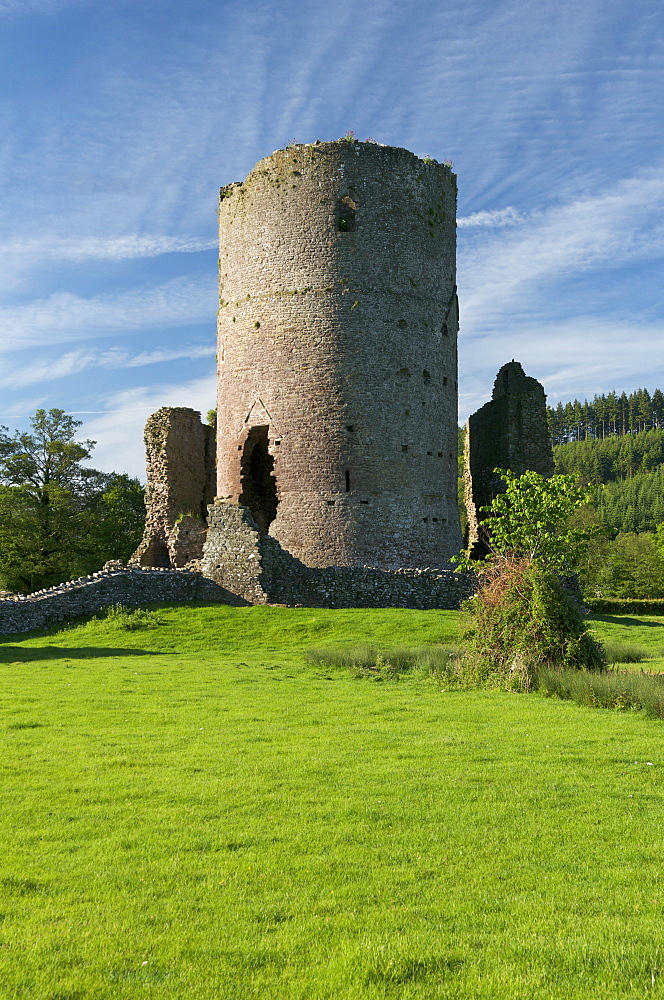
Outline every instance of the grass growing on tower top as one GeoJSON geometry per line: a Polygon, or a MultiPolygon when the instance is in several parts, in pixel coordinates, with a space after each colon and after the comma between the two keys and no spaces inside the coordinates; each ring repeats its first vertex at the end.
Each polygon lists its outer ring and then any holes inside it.
{"type": "Polygon", "coordinates": [[[663,839],[662,723],[627,713],[596,711],[532,695],[447,691],[407,674],[396,683],[374,683],[305,663],[303,651],[313,646],[365,642],[386,648],[457,640],[452,612],[345,611],[269,608],[159,608],[160,627],[130,632],[104,621],[0,645],[0,730],[3,806],[0,816],[0,982],[6,998],[222,1000],[267,996],[285,1000],[376,1000],[386,998],[507,998],[513,1000],[663,996],[660,874],[663,839]]]}

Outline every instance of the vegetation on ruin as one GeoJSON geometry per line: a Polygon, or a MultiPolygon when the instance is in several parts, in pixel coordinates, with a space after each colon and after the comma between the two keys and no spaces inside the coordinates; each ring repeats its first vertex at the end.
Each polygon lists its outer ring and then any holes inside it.
{"type": "MultiPolygon", "coordinates": [[[[159,627],[129,631],[111,616],[54,634],[7,639],[1,646],[3,807],[0,817],[0,976],[3,997],[192,1000],[262,996],[290,1000],[402,1000],[471,997],[481,1000],[628,1000],[663,992],[658,882],[662,855],[663,762],[656,751],[660,723],[630,712],[597,711],[533,694],[452,690],[410,670],[375,684],[340,668],[306,664],[302,653],[311,646],[371,643],[376,649],[455,642],[457,614],[449,612],[190,607],[158,608],[159,627]]],[[[609,620],[596,623],[603,638],[633,639],[651,651],[664,643],[664,619],[629,625],[609,620]]]]}
{"type": "Polygon", "coordinates": [[[98,570],[108,559],[128,559],[142,537],[145,514],[142,487],[138,481],[124,474],[102,473],[83,464],[90,458],[95,441],[78,441],[75,436],[82,423],[58,409],[40,410],[31,418],[31,432],[9,434],[6,428],[0,428],[0,585],[11,591],[29,592],[98,570]]]}
{"type": "Polygon", "coordinates": [[[537,686],[540,669],[603,669],[605,661],[601,646],[588,630],[578,603],[562,585],[586,551],[594,526],[569,523],[573,513],[588,502],[589,490],[578,485],[574,476],[555,475],[547,478],[531,470],[519,476],[508,470],[496,469],[506,488],[484,509],[485,515],[482,525],[490,551],[484,560],[472,561],[463,555],[455,560],[464,569],[474,569],[478,581],[474,595],[462,604],[465,625],[463,633],[463,653],[456,670],[468,687],[495,687],[525,691],[537,686]]]}

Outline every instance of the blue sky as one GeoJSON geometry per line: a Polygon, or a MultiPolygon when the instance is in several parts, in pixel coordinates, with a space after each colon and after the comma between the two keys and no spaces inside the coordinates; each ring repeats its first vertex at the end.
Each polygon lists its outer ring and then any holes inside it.
{"type": "Polygon", "coordinates": [[[36,407],[59,407],[85,421],[81,433],[98,441],[93,465],[144,477],[142,429],[146,417],[161,405],[190,405],[204,412],[214,404],[216,281],[216,206],[219,186],[245,177],[257,160],[290,142],[337,138],[347,131],[453,162],[459,185],[460,420],[489,398],[496,370],[513,357],[544,384],[550,403],[617,389],[664,388],[663,208],[664,204],[664,11],[659,0],[374,0],[269,0],[140,0],[0,0],[0,424],[24,428],[36,407]]]}

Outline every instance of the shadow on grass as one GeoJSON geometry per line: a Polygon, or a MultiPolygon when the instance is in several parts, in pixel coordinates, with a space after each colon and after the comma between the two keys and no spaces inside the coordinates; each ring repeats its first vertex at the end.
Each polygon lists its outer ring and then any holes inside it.
{"type": "Polygon", "coordinates": [[[660,621],[646,621],[641,618],[625,617],[620,617],[608,615],[593,614],[589,616],[589,620],[596,620],[619,625],[653,627],[664,629],[664,622],[660,621]]]}
{"type": "Polygon", "coordinates": [[[57,659],[81,659],[107,657],[136,656],[159,656],[170,655],[161,651],[147,650],[136,648],[120,648],[87,646],[83,647],[45,646],[37,648],[28,648],[20,646],[2,645],[0,649],[0,663],[30,662],[31,661],[57,659]]]}

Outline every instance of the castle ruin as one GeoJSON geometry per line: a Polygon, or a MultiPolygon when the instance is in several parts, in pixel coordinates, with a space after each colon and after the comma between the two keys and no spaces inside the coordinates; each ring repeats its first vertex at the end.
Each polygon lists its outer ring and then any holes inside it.
{"type": "Polygon", "coordinates": [[[364,570],[389,575],[371,585],[386,603],[398,603],[406,572],[419,576],[435,568],[438,592],[447,588],[448,560],[461,546],[457,501],[457,402],[456,179],[448,166],[420,159],[405,149],[343,140],[282,149],[258,163],[246,180],[221,189],[219,211],[218,385],[215,500],[209,496],[209,451],[198,415],[184,410],[161,411],[148,422],[148,520],[144,540],[133,563],[150,566],[157,558],[175,567],[192,558],[210,578],[251,600],[287,599],[335,603],[333,577],[360,597],[364,570]],[[189,463],[197,469],[192,477],[178,458],[185,425],[192,431],[189,463]],[[331,566],[349,573],[324,576],[331,566]],[[178,487],[178,475],[189,480],[185,489],[178,487]],[[384,597],[394,584],[394,601],[384,597]]]}

